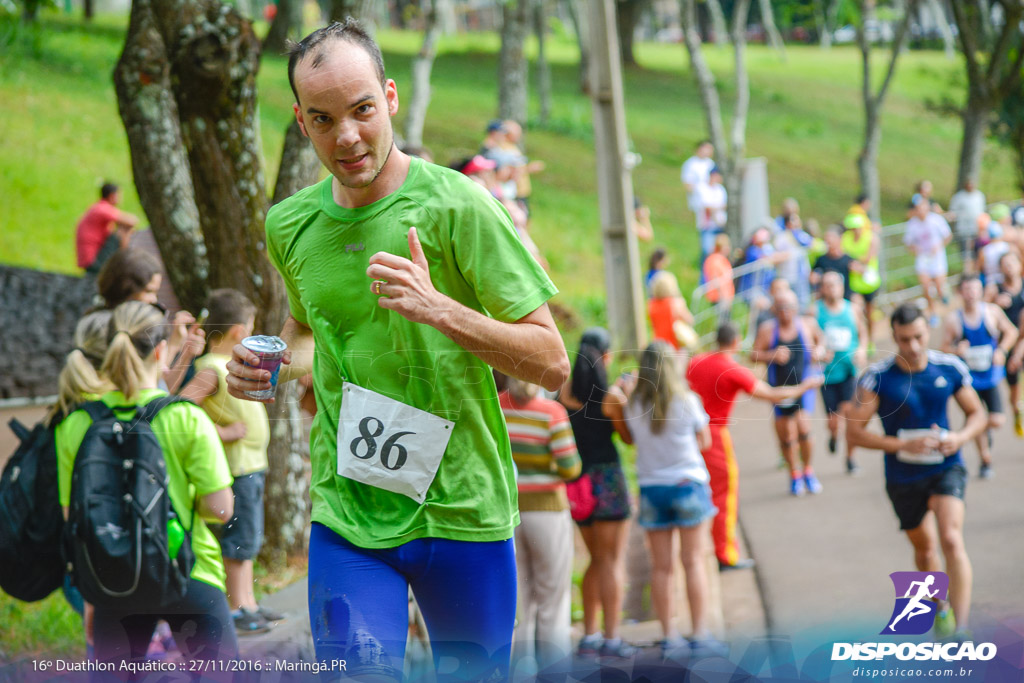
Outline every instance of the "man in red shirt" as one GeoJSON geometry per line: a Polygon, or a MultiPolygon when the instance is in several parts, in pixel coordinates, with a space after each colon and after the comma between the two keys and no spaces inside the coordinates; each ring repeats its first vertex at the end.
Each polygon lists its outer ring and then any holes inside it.
{"type": "Polygon", "coordinates": [[[109,256],[119,248],[127,246],[131,232],[139,223],[139,218],[117,208],[121,198],[120,188],[112,183],[105,183],[101,189],[101,199],[91,206],[79,221],[76,232],[77,265],[92,274],[97,273],[109,256]],[[116,225],[116,235],[112,229],[112,225],[116,225]]]}
{"type": "Polygon", "coordinates": [[[797,397],[821,385],[821,376],[806,379],[799,385],[772,387],[758,379],[751,370],[737,363],[734,357],[740,346],[740,336],[736,325],[728,321],[720,326],[717,333],[717,351],[697,355],[692,358],[687,369],[686,377],[691,389],[701,398],[704,409],[710,419],[711,445],[703,454],[710,476],[713,503],[719,509],[711,528],[720,570],[751,568],[754,563],[751,558],[740,560],[736,535],[738,500],[738,471],[728,426],[736,395],[741,391],[756,398],[775,403],[797,397]]]}

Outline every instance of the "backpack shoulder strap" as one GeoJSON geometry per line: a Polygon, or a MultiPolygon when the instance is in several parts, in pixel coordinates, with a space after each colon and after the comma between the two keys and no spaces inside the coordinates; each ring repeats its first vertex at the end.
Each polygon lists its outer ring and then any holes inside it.
{"type": "Polygon", "coordinates": [[[29,429],[23,425],[20,421],[13,417],[8,423],[10,428],[21,442],[25,442],[30,437],[31,433],[29,429]]]}
{"type": "Polygon", "coordinates": [[[144,406],[139,407],[137,414],[138,418],[151,422],[156,417],[158,413],[168,406],[178,403],[193,403],[189,399],[176,395],[165,395],[157,398],[151,401],[144,406]]]}
{"type": "Polygon", "coordinates": [[[108,419],[114,415],[113,410],[102,401],[97,400],[85,403],[79,407],[84,410],[89,416],[93,423],[108,419]]]}

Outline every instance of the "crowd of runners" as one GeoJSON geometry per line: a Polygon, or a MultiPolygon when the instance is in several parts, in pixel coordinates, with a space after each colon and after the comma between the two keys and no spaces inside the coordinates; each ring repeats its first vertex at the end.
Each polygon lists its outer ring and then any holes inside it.
{"type": "MultiPolygon", "coordinates": [[[[601,328],[587,329],[571,359],[546,303],[557,292],[528,233],[530,176],[544,167],[525,158],[516,122],[492,121],[480,152],[449,169],[429,163],[423,150],[399,150],[390,124],[400,102],[375,42],[353,21],[317,30],[291,49],[288,72],[298,121],[330,175],[273,207],[267,217],[267,254],[285,282],[290,314],[279,335],[288,348],[275,378],[240,341],[253,332],[254,308],[237,291],[215,291],[200,322],[187,313],[169,322],[156,302],[160,265],[126,246],[137,219],[116,210],[117,188],[108,187],[79,232],[80,264],[96,271],[105,303],[80,321],[55,410],[61,503],[76,516],[76,456],[93,422],[139,410],[152,425],[170,472],[169,496],[195,556],[188,584],[176,602],[82,607],[92,656],[100,660],[143,659],[163,619],[187,657],[229,659],[238,655],[236,635],[261,631],[281,617],[255,604],[251,562],[260,549],[268,425],[265,411],[249,393],[294,380],[308,382],[317,400],[310,441],[312,522],[309,544],[309,613],[317,659],[346,661],[346,674],[401,680],[408,632],[410,588],[428,630],[435,662],[455,661],[438,680],[503,680],[523,657],[540,669],[567,657],[626,658],[638,654],[620,631],[629,520],[635,515],[646,536],[652,570],[651,603],[662,629],[661,656],[679,659],[727,653],[708,624],[710,592],[706,559],[712,548],[720,571],[749,569],[754,560],[740,556],[737,531],[739,473],[728,426],[740,393],[770,404],[789,495],[821,494],[810,424],[821,394],[832,453],[843,450],[846,472],[858,473],[856,449],[884,451],[886,489],[921,571],[945,568],[950,578],[949,600],[939,605],[937,636],[967,638],[972,570],[963,545],[964,445],[977,444],[980,478],[992,477],[991,438],[1003,422],[999,383],[1009,383],[1016,435],[1023,437],[1018,380],[1024,356],[1021,260],[1024,232],[1007,209],[986,210],[969,184],[944,213],[921,182],[910,204],[906,238],[927,303],[900,305],[889,321],[895,352],[881,356],[875,349],[880,238],[864,196],[821,235],[792,198],[735,253],[724,231],[727,200],[710,143],[701,142],[682,168],[682,180],[699,229],[704,289],[720,315],[713,351],[698,353],[693,318],[663,248],[653,251],[647,276],[648,312],[655,340],[614,379],[611,335],[601,328]],[[571,581],[576,528],[590,555],[582,578],[583,638],[571,643],[571,581]],[[946,246],[955,235],[970,266],[958,286],[961,304],[946,310],[946,246]],[[690,620],[677,620],[674,572],[678,555],[684,571],[690,620]],[[738,300],[755,312],[751,348],[731,318],[738,300]],[[958,431],[946,412],[952,397],[967,417],[958,431]],[[941,323],[941,351],[929,349],[930,331],[941,323]],[[745,262],[762,266],[737,279],[731,269],[745,262]],[[636,445],[636,463],[626,463],[620,443],[636,445]],[[631,467],[640,493],[635,502],[626,480],[631,467]],[[766,366],[765,380],[740,360],[766,366]],[[167,402],[167,391],[199,404],[167,402]],[[865,428],[877,413],[883,434],[865,428]],[[218,539],[206,524],[224,523],[218,539]]],[[[638,204],[635,231],[650,240],[649,213],[638,204]]]]}

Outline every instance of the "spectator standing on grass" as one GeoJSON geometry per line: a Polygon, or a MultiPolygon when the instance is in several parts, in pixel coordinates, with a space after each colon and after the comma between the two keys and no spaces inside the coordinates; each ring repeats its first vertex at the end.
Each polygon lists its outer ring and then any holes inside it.
{"type": "Polygon", "coordinates": [[[231,358],[231,348],[252,334],[256,308],[249,299],[234,289],[218,289],[211,293],[206,305],[209,314],[204,326],[209,338],[208,352],[196,360],[196,375],[179,393],[202,407],[213,421],[221,441],[234,482],[232,486],[235,502],[234,515],[222,529],[220,539],[226,574],[227,594],[236,630],[241,635],[267,632],[272,621],[281,620],[283,616],[258,605],[253,590],[254,561],[262,545],[263,536],[265,479],[268,466],[269,424],[265,407],[259,403],[234,398],[226,391],[227,364],[231,358]]]}
{"type": "Polygon", "coordinates": [[[697,190],[702,185],[708,183],[711,170],[715,165],[713,157],[715,149],[709,140],[702,140],[696,145],[694,154],[685,161],[681,168],[681,179],[687,194],[689,207],[697,217],[699,227],[701,205],[697,190]]]}
{"type": "Polygon", "coordinates": [[[617,431],[626,443],[636,443],[636,471],[640,494],[639,524],[645,529],[651,560],[651,600],[662,629],[662,656],[725,655],[727,647],[712,637],[707,621],[710,592],[706,566],[706,547],[710,521],[716,513],[709,484],[710,477],[700,450],[711,446],[710,420],[698,397],[686,387],[673,349],[662,341],[654,341],[643,351],[637,379],[622,388],[612,387],[610,401],[616,407],[613,418],[617,431]],[[687,639],[682,637],[675,623],[676,561],[676,537],[684,573],[690,614],[691,632],[687,639]]]}
{"type": "Polygon", "coordinates": [[[518,502],[521,522],[515,533],[518,593],[518,615],[515,636],[514,657],[534,656],[539,670],[571,653],[571,596],[574,532],[564,483],[580,476],[581,464],[566,409],[558,402],[539,396],[538,386],[508,376],[505,389],[499,396],[517,469],[518,502]]]}
{"type": "Polygon", "coordinates": [[[976,232],[977,217],[986,211],[986,197],[977,187],[974,179],[968,178],[962,187],[951,197],[947,219],[954,221],[954,233],[964,265],[968,263],[972,249],[972,242],[976,232]]]}
{"type": "Polygon", "coordinates": [[[109,258],[120,248],[127,246],[131,233],[139,224],[138,217],[117,208],[122,196],[120,188],[115,184],[108,182],[102,185],[100,192],[100,199],[89,208],[79,221],[76,231],[76,250],[78,267],[85,269],[87,274],[95,275],[109,258]]]}
{"type": "Polygon", "coordinates": [[[631,508],[629,492],[618,452],[612,438],[614,431],[605,402],[610,386],[607,376],[611,339],[606,329],[594,327],[584,331],[571,375],[560,393],[560,400],[567,408],[581,459],[584,474],[589,476],[596,505],[590,517],[577,523],[591,560],[582,579],[583,619],[584,636],[576,649],[580,657],[630,657],[637,651],[622,639],[619,631],[625,582],[625,552],[631,508]],[[598,625],[601,612],[604,620],[603,632],[598,625]]]}
{"type": "Polygon", "coordinates": [[[715,240],[718,235],[723,233],[726,223],[728,197],[726,189],[722,182],[722,175],[720,169],[716,166],[710,170],[708,182],[698,186],[697,192],[700,204],[700,211],[698,215],[698,226],[700,238],[702,262],[714,249],[715,240]]]}

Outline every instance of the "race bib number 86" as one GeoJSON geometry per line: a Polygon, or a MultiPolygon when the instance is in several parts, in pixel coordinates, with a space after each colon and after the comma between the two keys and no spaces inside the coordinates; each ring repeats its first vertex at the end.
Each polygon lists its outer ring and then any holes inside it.
{"type": "Polygon", "coordinates": [[[455,423],[347,382],[344,387],[337,439],[338,475],[372,486],[408,496],[422,504],[435,477],[455,423]]]}

